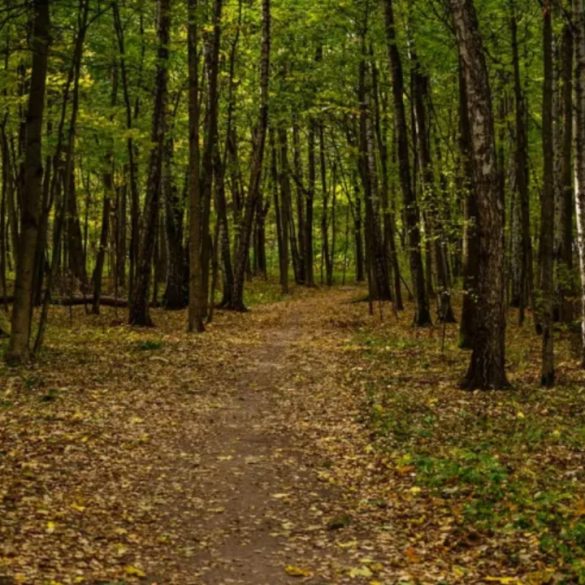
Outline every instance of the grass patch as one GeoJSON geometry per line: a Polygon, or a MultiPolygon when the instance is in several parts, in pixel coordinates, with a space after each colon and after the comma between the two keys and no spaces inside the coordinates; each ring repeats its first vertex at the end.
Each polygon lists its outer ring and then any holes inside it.
{"type": "Polygon", "coordinates": [[[244,302],[247,307],[252,307],[258,305],[273,303],[281,301],[286,297],[282,293],[280,283],[270,280],[266,280],[259,278],[254,279],[254,280],[247,282],[244,292],[244,302]]]}
{"type": "Polygon", "coordinates": [[[140,351],[156,351],[162,349],[163,345],[164,345],[162,340],[148,339],[136,342],[136,348],[140,351]]]}

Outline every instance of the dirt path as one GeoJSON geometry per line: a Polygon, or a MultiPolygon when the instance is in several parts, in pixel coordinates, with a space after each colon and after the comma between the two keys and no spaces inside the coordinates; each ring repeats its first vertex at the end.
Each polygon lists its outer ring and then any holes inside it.
{"type": "MultiPolygon", "coordinates": [[[[200,460],[193,490],[200,494],[206,507],[195,518],[187,514],[183,519],[181,531],[194,542],[190,557],[178,564],[182,573],[190,573],[190,583],[223,584],[278,585],[302,580],[317,583],[341,582],[336,572],[343,565],[343,549],[336,545],[336,537],[350,520],[350,515],[344,511],[338,488],[321,479],[326,462],[313,437],[301,434],[311,407],[307,400],[317,387],[341,376],[340,363],[324,352],[327,342],[333,350],[341,340],[332,324],[333,316],[349,298],[346,291],[328,300],[334,306],[324,313],[323,299],[314,297],[257,309],[248,317],[253,323],[248,332],[256,341],[238,353],[237,367],[221,374],[220,386],[229,389],[222,405],[212,419],[204,444],[200,446],[200,460]]],[[[151,581],[165,584],[164,573],[151,581]]]]}
{"type": "Polygon", "coordinates": [[[184,334],[184,314],[155,313],[158,329],[143,333],[120,325],[112,312],[97,318],[75,313],[73,328],[67,312],[55,315],[46,359],[31,372],[0,371],[0,508],[0,583],[61,584],[126,584],[142,582],[163,585],[277,585],[300,581],[315,584],[401,583],[395,560],[403,556],[386,512],[381,519],[364,482],[368,474],[367,436],[358,419],[364,392],[354,386],[355,357],[347,348],[364,318],[366,307],[349,303],[359,290],[312,291],[290,301],[257,307],[246,315],[221,314],[203,337],[184,334]]]}

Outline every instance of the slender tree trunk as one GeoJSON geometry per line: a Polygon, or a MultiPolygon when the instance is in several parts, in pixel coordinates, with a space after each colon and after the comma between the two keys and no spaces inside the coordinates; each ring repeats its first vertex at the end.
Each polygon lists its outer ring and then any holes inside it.
{"type": "Polygon", "coordinates": [[[129,324],[143,326],[153,326],[149,311],[149,288],[159,212],[159,208],[162,186],[162,166],[165,144],[168,73],[167,69],[168,63],[170,35],[170,6],[171,0],[158,0],[158,18],[157,35],[158,41],[156,77],[151,139],[153,146],[150,154],[149,167],[149,173],[144,211],[143,229],[135,279],[135,284],[131,296],[129,315],[129,324]]]}
{"type": "Polygon", "coordinates": [[[244,209],[243,221],[235,260],[234,283],[234,293],[230,308],[241,311],[246,310],[244,302],[244,282],[254,216],[260,194],[261,181],[268,120],[268,97],[270,65],[270,46],[271,42],[270,31],[271,27],[270,0],[262,0],[262,40],[260,74],[260,99],[259,118],[254,133],[249,186],[244,209]]]}
{"type": "Polygon", "coordinates": [[[415,192],[412,184],[410,166],[406,115],[403,98],[405,92],[402,65],[399,51],[396,42],[396,36],[393,6],[393,0],[385,0],[386,32],[389,56],[392,72],[395,121],[397,134],[398,158],[401,184],[404,202],[410,266],[413,281],[416,306],[414,322],[417,326],[425,326],[431,324],[431,317],[425,282],[424,269],[421,250],[420,221],[420,216],[415,192]]]}
{"type": "Polygon", "coordinates": [[[188,302],[185,287],[185,253],[183,245],[183,205],[179,191],[172,174],[173,144],[172,138],[168,138],[166,142],[163,169],[162,189],[165,207],[165,225],[167,260],[166,286],[163,298],[163,304],[167,309],[176,310],[184,308],[188,302]]]}
{"type": "Polygon", "coordinates": [[[92,312],[99,315],[102,288],[103,270],[105,261],[109,230],[111,204],[114,190],[112,168],[112,160],[109,156],[106,164],[110,167],[105,170],[103,175],[104,191],[104,195],[102,217],[102,222],[98,252],[96,258],[96,262],[92,278],[93,282],[93,291],[92,312]]]}
{"type": "Polygon", "coordinates": [[[188,332],[204,331],[201,292],[201,242],[202,236],[201,213],[201,195],[199,169],[200,165],[199,128],[200,115],[199,104],[199,66],[198,41],[197,0],[188,0],[188,58],[189,80],[189,153],[188,188],[189,200],[189,306],[188,315],[188,332]]]}
{"type": "Polygon", "coordinates": [[[516,142],[514,155],[515,159],[515,167],[516,189],[520,214],[520,255],[519,296],[518,300],[519,312],[519,324],[524,323],[525,311],[532,293],[533,280],[532,247],[530,233],[530,211],[528,153],[528,147],[526,127],[526,105],[520,75],[520,63],[517,33],[517,18],[515,12],[511,19],[512,45],[514,77],[515,113],[515,126],[516,142]]]}
{"type": "Polygon", "coordinates": [[[552,7],[551,0],[544,0],[543,25],[544,74],[543,89],[543,125],[542,129],[544,170],[543,177],[543,187],[541,195],[541,228],[539,253],[540,267],[540,297],[539,301],[540,325],[542,329],[542,355],[541,386],[550,387],[554,385],[555,374],[554,367],[553,322],[554,270],[553,262],[555,205],[554,204],[554,145],[553,110],[553,48],[552,7]]]}
{"type": "Polygon", "coordinates": [[[575,292],[575,285],[573,273],[573,220],[574,216],[573,167],[573,144],[574,134],[573,130],[574,118],[573,111],[574,33],[572,24],[567,23],[564,28],[561,50],[561,79],[562,83],[560,104],[562,121],[559,125],[560,140],[558,157],[560,165],[558,176],[557,201],[557,208],[558,226],[555,230],[557,270],[557,283],[559,310],[559,320],[569,322],[574,319],[573,305],[570,298],[575,292]]]}
{"type": "MultiPolygon", "coordinates": [[[[430,248],[428,257],[434,256],[437,269],[437,279],[440,290],[438,294],[439,306],[438,316],[440,321],[451,323],[455,322],[451,301],[451,296],[446,259],[442,252],[441,244],[443,237],[438,226],[439,207],[438,202],[439,198],[435,186],[430,144],[428,114],[429,85],[430,81],[421,71],[416,55],[412,51],[412,58],[414,69],[412,73],[413,79],[413,95],[417,144],[421,170],[423,201],[427,207],[426,221],[429,231],[428,237],[430,248]]],[[[427,283],[432,279],[427,278],[427,283]]]]}
{"type": "Polygon", "coordinates": [[[219,247],[218,254],[220,254],[223,268],[223,292],[220,307],[228,306],[231,300],[233,292],[233,282],[234,278],[230,247],[229,230],[225,185],[225,167],[218,149],[216,149],[215,154],[214,177],[215,175],[215,207],[217,215],[217,222],[220,224],[218,237],[219,239],[218,243],[219,247]]]}
{"type": "Polygon", "coordinates": [[[304,280],[305,285],[310,287],[314,286],[314,259],[313,232],[314,198],[316,182],[316,158],[315,154],[316,126],[316,121],[312,117],[309,122],[307,145],[308,167],[308,186],[305,195],[304,226],[304,243],[303,247],[304,251],[304,265],[305,269],[304,280]]]}
{"type": "Polygon", "coordinates": [[[43,170],[42,163],[42,136],[50,35],[49,0],[33,0],[32,5],[31,23],[32,27],[31,43],[32,47],[32,68],[26,122],[25,147],[22,180],[22,204],[21,227],[17,257],[15,288],[15,298],[11,322],[11,334],[6,359],[8,363],[17,364],[28,360],[32,317],[33,285],[36,252],[40,215],[43,170]]]}
{"type": "Polygon", "coordinates": [[[288,273],[289,269],[290,243],[295,243],[294,232],[294,228],[291,232],[291,194],[290,173],[288,155],[288,142],[287,131],[285,127],[280,126],[277,133],[278,138],[280,158],[280,170],[278,178],[280,183],[281,203],[282,231],[283,246],[280,267],[282,292],[287,295],[289,291],[289,278],[288,273]]]}
{"type": "MultiPolygon", "coordinates": [[[[130,260],[129,283],[129,297],[132,293],[139,250],[139,237],[140,215],[137,170],[136,158],[137,154],[131,131],[133,127],[133,121],[134,117],[126,64],[126,54],[124,33],[119,10],[119,0],[112,0],[112,7],[114,19],[114,28],[118,44],[120,72],[125,109],[125,118],[128,135],[126,143],[128,157],[127,174],[129,180],[131,221],[129,254],[130,260]]],[[[119,215],[122,228],[120,236],[124,238],[123,248],[125,249],[126,223],[126,204],[118,213],[124,212],[124,218],[119,215]]],[[[125,272],[123,262],[118,269],[122,276],[125,272]]],[[[120,255],[119,260],[125,260],[125,255],[120,255]]]]}
{"type": "Polygon", "coordinates": [[[306,262],[307,254],[305,248],[305,216],[304,205],[305,195],[302,188],[303,178],[303,170],[300,140],[300,132],[297,119],[293,118],[293,164],[296,187],[297,230],[296,236],[298,241],[299,259],[299,272],[297,276],[297,284],[305,284],[306,262]]]}

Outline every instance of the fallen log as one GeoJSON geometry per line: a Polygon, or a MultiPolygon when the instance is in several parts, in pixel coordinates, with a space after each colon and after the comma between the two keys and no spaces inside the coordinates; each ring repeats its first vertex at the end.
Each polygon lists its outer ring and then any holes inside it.
{"type": "MultiPolygon", "coordinates": [[[[51,299],[51,305],[68,307],[69,306],[76,306],[89,305],[93,304],[94,296],[88,296],[84,297],[80,296],[76,296],[72,297],[51,299]]],[[[128,308],[128,300],[126,299],[105,296],[100,298],[100,306],[105,306],[119,308],[128,308]]],[[[5,304],[12,304],[14,301],[14,295],[10,295],[5,297],[0,297],[0,305],[5,304]]],[[[150,306],[155,308],[161,306],[159,302],[155,303],[151,303],[150,306]]]]}

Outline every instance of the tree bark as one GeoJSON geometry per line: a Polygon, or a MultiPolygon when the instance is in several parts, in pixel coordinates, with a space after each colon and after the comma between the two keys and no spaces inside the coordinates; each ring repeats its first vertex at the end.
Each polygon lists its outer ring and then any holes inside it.
{"type": "Polygon", "coordinates": [[[31,45],[33,58],[26,121],[25,146],[22,182],[22,199],[21,228],[17,253],[15,288],[15,301],[12,314],[10,338],[5,360],[13,365],[29,360],[29,345],[32,319],[33,283],[41,204],[43,168],[42,163],[42,133],[50,36],[49,0],[33,0],[32,5],[31,23],[32,27],[31,45]]]}
{"type": "Polygon", "coordinates": [[[508,384],[505,372],[505,322],[504,247],[504,208],[497,167],[493,115],[488,70],[476,13],[472,0],[450,0],[459,53],[462,60],[467,89],[467,106],[471,128],[473,169],[477,206],[477,234],[479,241],[479,269],[477,283],[477,310],[475,316],[475,332],[470,366],[462,386],[469,389],[503,388],[508,384]]]}
{"type": "Polygon", "coordinates": [[[582,365],[585,369],[585,13],[583,0],[573,0],[573,23],[576,33],[575,43],[576,49],[575,89],[576,97],[575,112],[576,120],[575,131],[576,135],[575,178],[575,190],[577,233],[577,244],[579,259],[579,268],[581,284],[581,292],[582,314],[581,318],[582,336],[581,359],[582,365]]]}
{"type": "Polygon", "coordinates": [[[553,326],[554,267],[553,263],[554,241],[554,218],[555,214],[554,195],[554,139],[553,116],[553,45],[552,12],[551,0],[544,0],[543,13],[543,53],[544,69],[543,92],[543,117],[542,136],[544,169],[543,174],[543,188],[541,194],[541,227],[539,253],[540,267],[540,288],[539,309],[542,340],[541,385],[547,387],[553,387],[555,378],[554,363],[553,326]]]}

